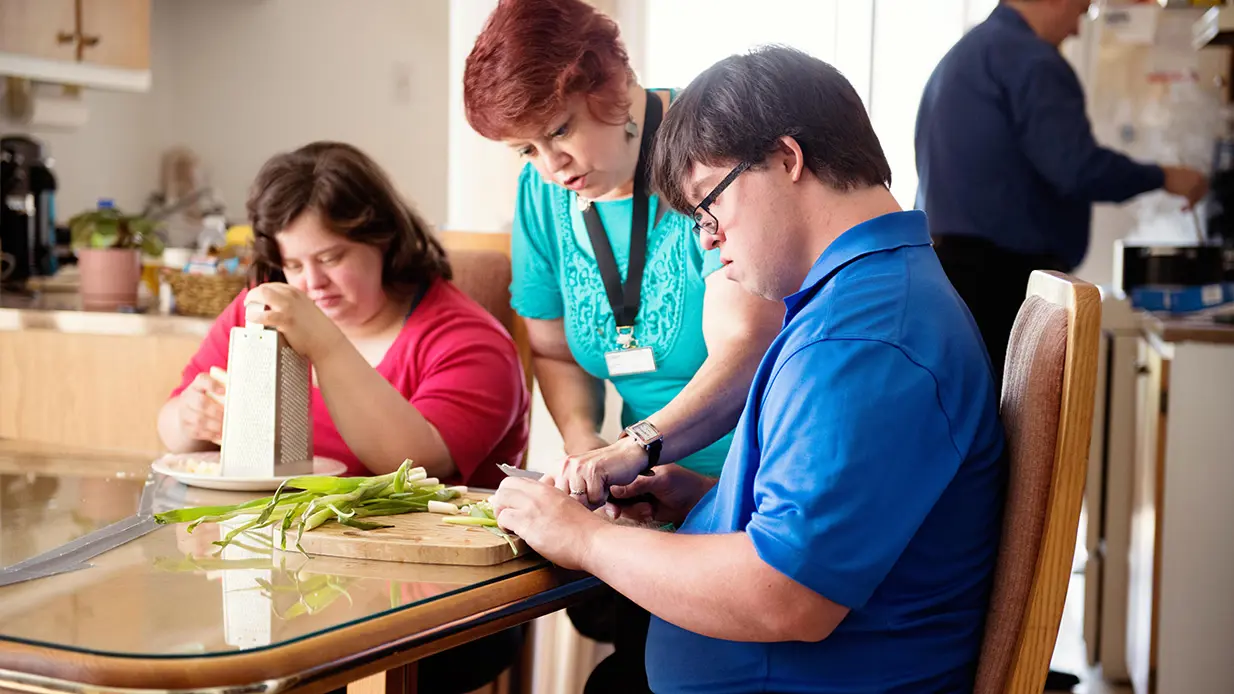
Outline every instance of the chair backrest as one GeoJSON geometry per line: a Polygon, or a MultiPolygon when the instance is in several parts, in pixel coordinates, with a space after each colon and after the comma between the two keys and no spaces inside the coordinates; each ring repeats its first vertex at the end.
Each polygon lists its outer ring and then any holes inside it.
{"type": "Polygon", "coordinates": [[[445,248],[454,272],[453,284],[497,318],[515,340],[519,360],[523,365],[523,376],[527,381],[527,390],[530,394],[536,379],[532,370],[532,346],[527,334],[527,326],[510,305],[510,284],[513,273],[510,256],[510,237],[509,233],[478,231],[438,231],[437,237],[445,248]]]}
{"type": "Polygon", "coordinates": [[[524,322],[512,309],[509,288],[512,277],[510,250],[510,235],[506,233],[446,231],[437,234],[446,250],[453,269],[453,283],[463,292],[487,310],[502,323],[514,340],[524,371],[528,392],[532,390],[534,379],[532,368],[530,344],[524,322]]]}
{"type": "Polygon", "coordinates": [[[1041,694],[1059,629],[1074,554],[1091,434],[1097,366],[1100,301],[1097,287],[1056,272],[1033,271],[1026,296],[1014,324],[1007,353],[1000,410],[1006,433],[1010,468],[1001,542],[975,686],[976,694],[1041,694]]]}

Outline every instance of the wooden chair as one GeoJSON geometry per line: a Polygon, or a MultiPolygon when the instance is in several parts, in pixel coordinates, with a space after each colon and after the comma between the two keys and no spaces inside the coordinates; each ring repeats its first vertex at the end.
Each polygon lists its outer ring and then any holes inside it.
{"type": "Polygon", "coordinates": [[[448,231],[437,233],[447,251],[454,271],[453,283],[462,291],[486,309],[504,325],[514,340],[524,371],[529,393],[533,385],[533,376],[530,345],[524,321],[511,309],[509,287],[512,277],[510,250],[510,235],[505,233],[448,231]]]}
{"type": "Polygon", "coordinates": [[[1092,425],[1101,309],[1098,288],[1058,272],[1034,271],[1030,278],[1027,295],[1015,321],[1008,349],[1000,409],[1007,437],[1010,468],[1002,536],[975,687],[975,694],[1040,694],[1043,689],[1061,620],[1074,555],[1092,425]]]}

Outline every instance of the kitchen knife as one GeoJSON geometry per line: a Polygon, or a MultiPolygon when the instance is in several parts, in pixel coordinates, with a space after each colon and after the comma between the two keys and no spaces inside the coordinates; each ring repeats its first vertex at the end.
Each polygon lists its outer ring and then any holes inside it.
{"type": "MultiPolygon", "coordinates": [[[[506,463],[502,463],[497,466],[508,476],[537,480],[543,478],[543,473],[517,468],[506,463]]],[[[639,503],[649,503],[655,506],[655,497],[650,494],[643,494],[635,497],[625,498],[619,498],[610,495],[608,501],[617,506],[627,506],[639,503]]]]}
{"type": "Polygon", "coordinates": [[[543,475],[543,473],[517,468],[502,462],[498,467],[508,476],[539,480],[543,475]]]}

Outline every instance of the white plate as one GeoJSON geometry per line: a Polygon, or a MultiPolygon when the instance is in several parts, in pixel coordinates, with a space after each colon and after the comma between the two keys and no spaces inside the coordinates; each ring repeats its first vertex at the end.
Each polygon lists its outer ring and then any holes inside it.
{"type": "MultiPolygon", "coordinates": [[[[193,463],[211,465],[219,465],[219,452],[202,452],[200,453],[174,454],[166,455],[152,463],[151,467],[153,471],[172,478],[188,486],[227,491],[274,491],[284,481],[295,476],[263,477],[256,478],[246,477],[224,477],[220,475],[189,471],[188,467],[193,463]]],[[[314,469],[310,476],[331,476],[340,475],[346,472],[347,466],[342,462],[328,458],[317,456],[313,459],[314,469]]]]}

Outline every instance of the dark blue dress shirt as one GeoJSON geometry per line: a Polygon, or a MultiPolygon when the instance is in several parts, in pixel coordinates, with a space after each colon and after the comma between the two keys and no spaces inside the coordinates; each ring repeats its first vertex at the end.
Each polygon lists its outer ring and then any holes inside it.
{"type": "Polygon", "coordinates": [[[945,55],[926,85],[916,125],[916,160],[919,178],[916,207],[927,213],[933,235],[981,237],[1010,252],[1055,257],[1065,268],[1074,268],[1083,260],[1089,243],[1091,203],[1120,202],[1163,186],[1164,174],[1159,166],[1142,164],[1096,144],[1087,115],[1083,91],[1074,71],[1056,47],[1039,38],[1016,10],[1000,4],[984,22],[971,30],[945,55]]]}

